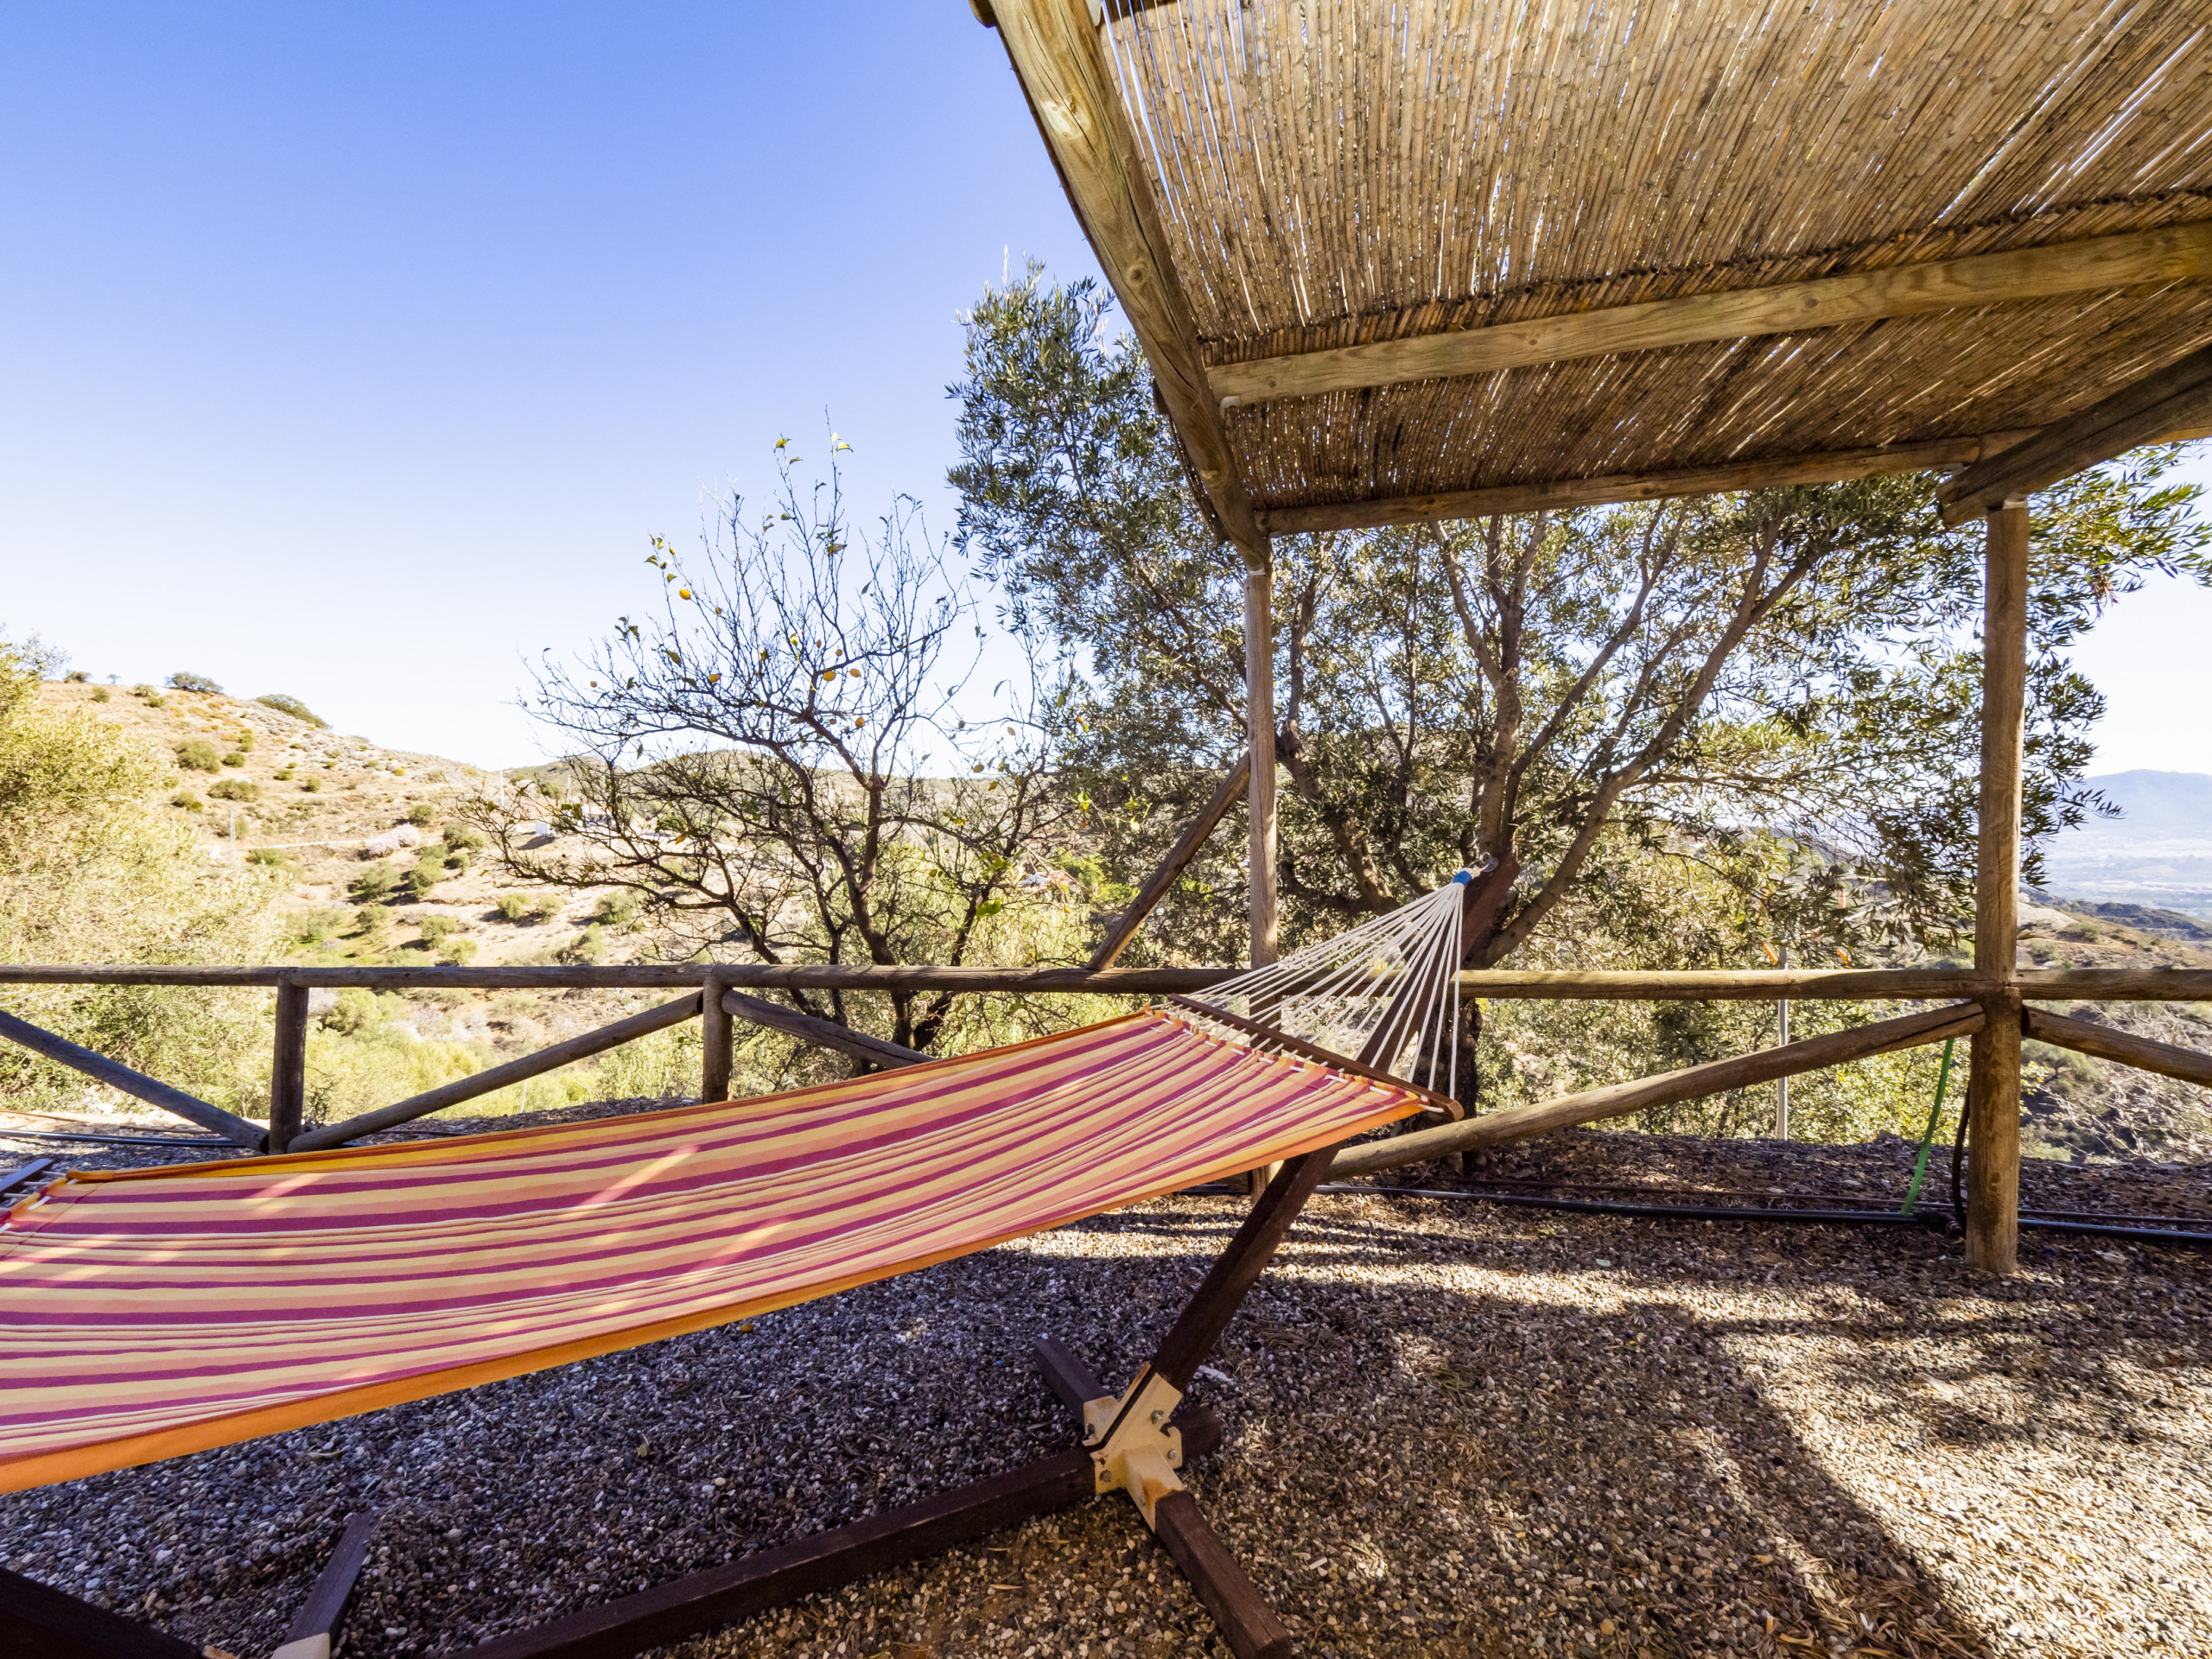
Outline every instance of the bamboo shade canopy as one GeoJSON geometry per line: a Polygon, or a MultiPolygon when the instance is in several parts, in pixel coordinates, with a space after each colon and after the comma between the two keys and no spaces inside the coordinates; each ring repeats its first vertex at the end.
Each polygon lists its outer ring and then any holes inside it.
{"type": "Polygon", "coordinates": [[[1602,479],[1592,499],[1631,499],[1653,477],[1879,449],[1962,465],[2089,405],[2212,339],[2212,6],[2204,0],[1586,0],[1575,6],[1459,0],[999,0],[995,18],[1081,217],[1145,344],[1198,471],[1227,522],[1281,531],[1435,516],[1456,494],[1602,479]],[[1087,54],[1112,153],[1166,297],[1134,292],[1129,236],[1084,170],[1080,67],[1056,73],[1087,54]]]}

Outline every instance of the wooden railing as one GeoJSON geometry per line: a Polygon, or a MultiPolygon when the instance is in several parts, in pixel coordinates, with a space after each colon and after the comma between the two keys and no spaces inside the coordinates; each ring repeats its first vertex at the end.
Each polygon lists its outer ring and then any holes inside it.
{"type": "MultiPolygon", "coordinates": [[[[702,1098],[728,1094],[734,1021],[753,1022],[887,1068],[932,1057],[747,993],[783,988],[873,992],[932,990],[1004,995],[1071,994],[1157,996],[1201,991],[1242,969],[719,964],[533,967],[132,966],[126,965],[0,965],[0,984],[120,984],[188,987],[269,987],[278,993],[268,1122],[247,1120],[0,1011],[0,1035],[244,1147],[292,1152],[330,1147],[455,1105],[694,1018],[704,1017],[702,1098]],[[334,1125],[303,1124],[308,991],[353,988],[386,989],[665,988],[688,993],[658,1007],[334,1125]]],[[[1489,970],[1460,975],[1463,993],[1498,999],[1650,1001],[1835,1000],[1922,1001],[1939,1005],[1889,1020],[1673,1073],[1604,1087],[1429,1128],[1341,1154],[1335,1173],[1363,1173],[1512,1138],[1808,1072],[1878,1053],[1945,1041],[1981,1027],[2001,989],[1993,978],[1961,968],[1659,972],[1489,970]]],[[[2212,969],[2025,969],[2014,980],[2023,1001],[2212,1001],[2212,969]]],[[[2212,1056],[2116,1032],[2095,1023],[2024,1008],[2024,1030],[2041,1041],[2212,1086],[2212,1056]]]]}

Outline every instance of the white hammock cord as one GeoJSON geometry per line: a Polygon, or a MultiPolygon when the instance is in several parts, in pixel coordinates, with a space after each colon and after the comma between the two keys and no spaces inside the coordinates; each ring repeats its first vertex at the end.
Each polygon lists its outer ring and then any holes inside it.
{"type": "MultiPolygon", "coordinates": [[[[1399,1076],[1426,1065],[1429,1087],[1433,1088],[1440,1060],[1446,1072],[1446,1094],[1456,1096],[1459,965],[1465,887],[1474,873],[1463,871],[1436,891],[1281,960],[1233,976],[1185,1001],[1266,1026],[1284,1037],[1350,1058],[1371,1046],[1377,1069],[1399,1076]]],[[[1263,1051],[1272,1046],[1265,1039],[1224,1021],[1215,1034],[1263,1051]]]]}

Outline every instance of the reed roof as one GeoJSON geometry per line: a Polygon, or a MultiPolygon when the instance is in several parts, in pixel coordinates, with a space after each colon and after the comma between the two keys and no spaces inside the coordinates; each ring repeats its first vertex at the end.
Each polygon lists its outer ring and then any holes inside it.
{"type": "Polygon", "coordinates": [[[2204,0],[1589,0],[1505,4],[1474,0],[1109,0],[1095,28],[1082,0],[999,0],[996,18],[1074,201],[1144,343],[1216,505],[1276,530],[1434,516],[1442,509],[1513,505],[1534,486],[1598,479],[1581,493],[1625,499],[1674,476],[1877,449],[1963,463],[2078,410],[2212,339],[2212,6],[2204,0]]]}

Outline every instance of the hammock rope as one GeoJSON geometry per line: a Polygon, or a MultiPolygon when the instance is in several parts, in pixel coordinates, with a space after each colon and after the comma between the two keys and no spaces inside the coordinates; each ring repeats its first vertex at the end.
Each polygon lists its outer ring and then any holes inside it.
{"type": "Polygon", "coordinates": [[[1462,930],[1465,893],[1476,873],[1463,869],[1434,892],[1346,932],[1175,1001],[1200,1026],[1224,1038],[1266,1052],[1287,1052],[1255,1027],[1265,1027],[1294,1042],[1331,1052],[1455,1098],[1462,930]],[[1230,1018],[1207,1021],[1205,1009],[1230,1018]]]}

